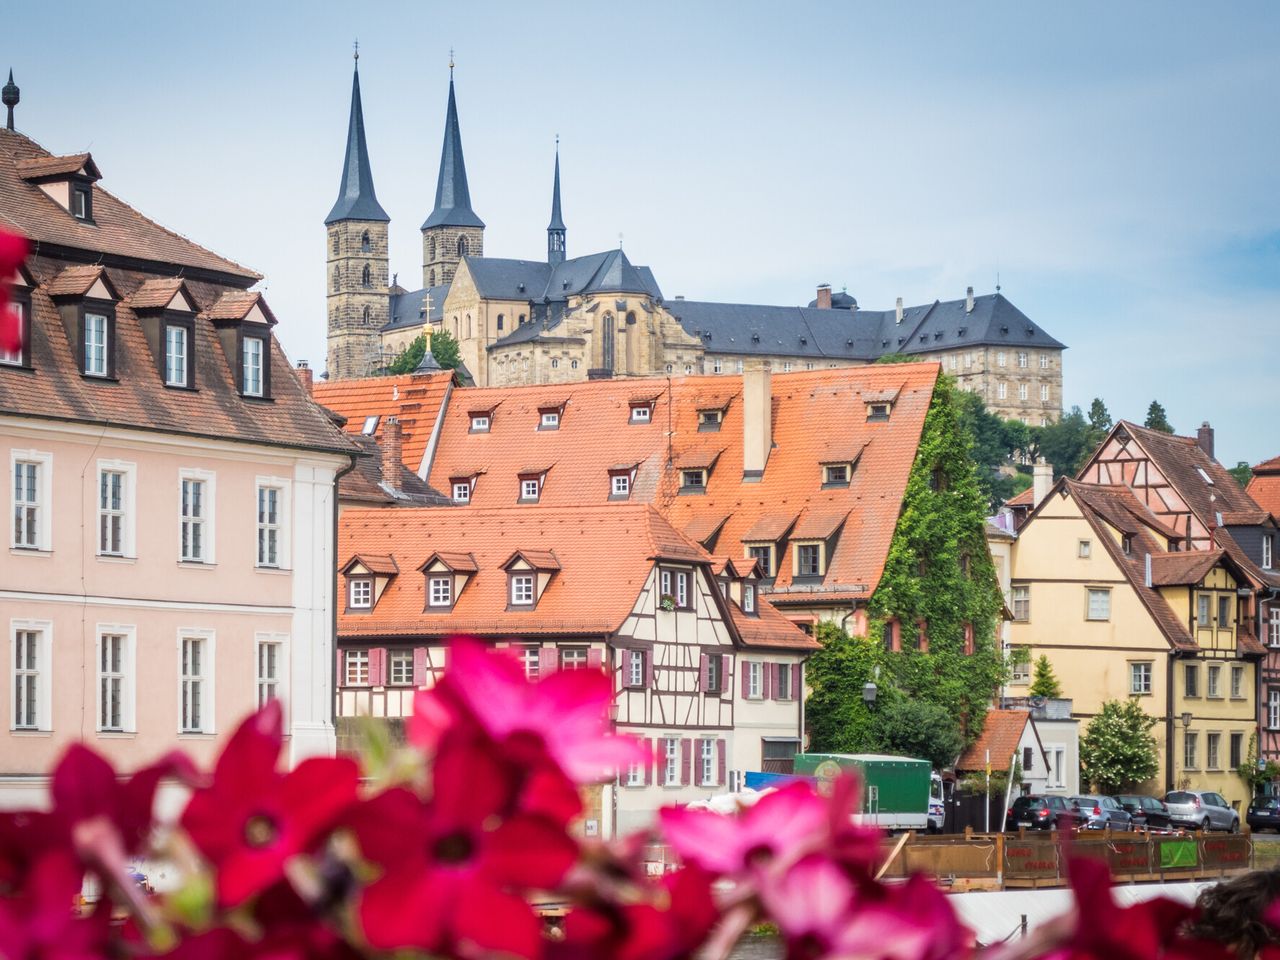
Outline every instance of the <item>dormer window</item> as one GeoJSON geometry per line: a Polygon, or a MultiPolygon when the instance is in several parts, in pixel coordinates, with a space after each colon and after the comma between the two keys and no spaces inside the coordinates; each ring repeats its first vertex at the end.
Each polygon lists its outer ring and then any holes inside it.
{"type": "Polygon", "coordinates": [[[92,222],[92,195],[90,187],[81,187],[77,186],[72,189],[72,212],[75,219],[92,222]]]}
{"type": "Polygon", "coordinates": [[[818,577],[824,574],[824,552],[822,543],[796,543],[794,547],[794,558],[795,562],[794,577],[818,577]]]}
{"type": "Polygon", "coordinates": [[[538,502],[540,491],[540,484],[537,478],[532,479],[521,479],[520,498],[522,502],[538,502]]]}
{"type": "Polygon", "coordinates": [[[1122,536],[1121,543],[1123,553],[1127,556],[1132,554],[1133,540],[1131,535],[1127,534],[1122,536]]]}
{"type": "Polygon", "coordinates": [[[681,471],[681,484],[680,493],[706,493],[707,472],[705,469],[686,469],[681,471]]]}
{"type": "Polygon", "coordinates": [[[258,397],[264,396],[264,375],[265,343],[261,337],[245,336],[242,340],[242,392],[245,396],[258,397]]]}
{"type": "Polygon", "coordinates": [[[491,421],[489,413],[478,414],[474,413],[471,415],[470,428],[470,433],[486,433],[490,431],[491,421]]]}
{"type": "Polygon", "coordinates": [[[455,503],[470,503],[471,484],[467,481],[453,483],[453,499],[455,503]]]}
{"type": "Polygon", "coordinates": [[[891,404],[887,402],[877,402],[868,404],[867,409],[867,422],[881,422],[889,420],[891,411],[891,404]]]}
{"type": "Polygon", "coordinates": [[[371,577],[350,578],[349,585],[348,607],[353,610],[371,609],[372,605],[373,585],[371,577]]]}
{"type": "Polygon", "coordinates": [[[652,405],[647,402],[644,403],[632,404],[630,408],[630,423],[646,424],[651,422],[652,410],[652,405]]]}
{"type": "Polygon", "coordinates": [[[164,337],[164,381],[166,386],[182,388],[191,387],[193,379],[192,372],[194,358],[191,348],[191,327],[184,323],[166,323],[164,337]]]}
{"type": "Polygon", "coordinates": [[[0,346],[0,364],[16,366],[22,366],[24,358],[23,353],[23,348],[28,341],[28,336],[26,323],[27,309],[25,304],[16,300],[9,303],[8,309],[12,317],[14,326],[19,332],[17,347],[0,346]]]}
{"type": "Polygon", "coordinates": [[[762,576],[767,579],[773,578],[775,574],[775,568],[774,559],[776,547],[775,542],[750,544],[747,547],[747,556],[756,560],[759,565],[762,576]]]}
{"type": "Polygon", "coordinates": [[[100,377],[104,378],[109,376],[110,364],[109,365],[111,324],[108,315],[86,312],[84,316],[83,365],[83,373],[87,376],[100,377]]]}
{"type": "Polygon", "coordinates": [[[539,430],[557,430],[560,424],[560,414],[559,410],[541,410],[539,430]]]}
{"type": "Polygon", "coordinates": [[[433,607],[451,607],[453,603],[453,578],[451,574],[441,576],[429,576],[428,581],[428,606],[433,607]]]}
{"type": "Polygon", "coordinates": [[[630,474],[614,474],[611,478],[611,489],[610,496],[615,499],[625,499],[629,498],[631,485],[630,474]]]}
{"type": "Polygon", "coordinates": [[[743,584],[742,601],[742,609],[744,613],[755,614],[756,610],[756,588],[754,584],[748,582],[743,584]]]}
{"type": "Polygon", "coordinates": [[[706,409],[698,411],[698,428],[699,432],[718,432],[723,421],[723,415],[724,411],[721,409],[706,409]]]}
{"type": "Polygon", "coordinates": [[[532,607],[534,603],[534,574],[512,574],[510,581],[510,605],[515,606],[523,606],[532,607]]]}
{"type": "Polygon", "coordinates": [[[823,469],[823,480],[824,486],[833,487],[846,487],[850,485],[851,465],[847,463],[838,463],[834,464],[824,464],[823,469]]]}

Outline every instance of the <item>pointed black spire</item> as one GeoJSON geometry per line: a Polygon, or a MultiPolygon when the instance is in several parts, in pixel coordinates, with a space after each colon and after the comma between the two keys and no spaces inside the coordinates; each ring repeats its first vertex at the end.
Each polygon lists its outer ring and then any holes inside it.
{"type": "Polygon", "coordinates": [[[445,132],[442,150],[434,209],[422,226],[423,230],[437,226],[464,226],[484,228],[485,224],[472,210],[463,154],[453,80],[451,67],[445,132]]]}
{"type": "Polygon", "coordinates": [[[547,229],[548,239],[548,264],[555,265],[561,263],[566,259],[566,229],[561,212],[560,175],[557,136],[557,141],[555,161],[551,218],[547,229]]]}
{"type": "Polygon", "coordinates": [[[360,220],[389,222],[390,218],[381,206],[376,198],[365,136],[358,70],[358,51],[356,55],[357,65],[354,72],[348,136],[339,196],[325,221],[326,225],[341,220],[360,220]]]}
{"type": "Polygon", "coordinates": [[[8,82],[0,91],[3,103],[7,108],[7,130],[14,130],[14,107],[19,103],[20,95],[20,90],[14,82],[12,68],[10,68],[8,82]]]}

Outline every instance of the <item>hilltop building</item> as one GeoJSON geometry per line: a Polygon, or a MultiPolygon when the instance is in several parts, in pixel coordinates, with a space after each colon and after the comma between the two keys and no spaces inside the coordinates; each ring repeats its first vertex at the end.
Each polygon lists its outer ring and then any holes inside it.
{"type": "Polygon", "coordinates": [[[807,307],[702,302],[664,296],[651,269],[633,263],[621,249],[570,256],[561,202],[560,157],[555,156],[545,260],[506,259],[485,255],[484,222],[474,209],[466,171],[455,88],[451,72],[435,203],[422,225],[422,288],[410,292],[389,279],[388,215],[376,199],[366,139],[358,72],[353,78],[346,151],[338,198],[327,218],[328,377],[337,380],[373,376],[417,336],[447,329],[458,341],[465,372],[481,387],[573,382],[619,376],[732,375],[765,361],[775,373],[862,365],[893,354],[937,362],[966,389],[980,393],[991,410],[1036,426],[1058,419],[1062,404],[1062,345],[999,293],[975,296],[971,287],[963,298],[889,310],[864,310],[851,295],[822,286],[807,307]]]}

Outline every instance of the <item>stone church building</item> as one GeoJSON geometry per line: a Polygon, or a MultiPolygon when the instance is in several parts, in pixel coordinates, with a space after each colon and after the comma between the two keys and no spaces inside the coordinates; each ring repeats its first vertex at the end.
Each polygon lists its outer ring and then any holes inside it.
{"type": "Polygon", "coordinates": [[[325,222],[327,231],[328,378],[345,379],[374,375],[419,335],[446,329],[458,340],[464,379],[478,386],[563,382],[605,377],[735,373],[765,364],[775,372],[861,365],[891,354],[936,361],[965,388],[980,393],[991,410],[1036,426],[1058,419],[1062,406],[1062,345],[999,293],[958,299],[881,311],[861,309],[853,297],[822,284],[808,306],[774,306],[665,299],[650,268],[633,264],[621,248],[569,258],[563,214],[558,152],[555,160],[545,262],[485,256],[484,222],[473,209],[465,165],[452,70],[434,207],[422,225],[422,289],[407,291],[389,277],[388,215],[376,199],[365,133],[358,70],[354,73],[347,143],[339,195],[325,222]]]}

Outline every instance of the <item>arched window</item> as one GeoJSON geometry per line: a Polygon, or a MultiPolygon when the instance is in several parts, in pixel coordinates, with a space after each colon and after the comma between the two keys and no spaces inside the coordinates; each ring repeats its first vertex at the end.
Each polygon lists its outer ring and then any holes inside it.
{"type": "Polygon", "coordinates": [[[433,268],[429,273],[429,281],[428,285],[432,287],[436,286],[436,274],[433,268]]]}
{"type": "Polygon", "coordinates": [[[465,236],[460,236],[457,241],[457,257],[460,259],[466,256],[468,251],[467,242],[465,236]]]}
{"type": "Polygon", "coordinates": [[[554,357],[551,361],[551,366],[554,370],[559,367],[559,359],[554,357]]]}
{"type": "Polygon", "coordinates": [[[570,365],[572,369],[578,369],[579,363],[577,359],[572,360],[570,365]]]}
{"type": "Polygon", "coordinates": [[[365,326],[371,325],[372,320],[370,307],[366,306],[363,309],[362,319],[365,326]]]}
{"type": "Polygon", "coordinates": [[[472,323],[472,319],[469,314],[465,316],[466,324],[466,335],[469,340],[473,335],[472,323]]]}
{"type": "Polygon", "coordinates": [[[496,328],[499,333],[504,330],[504,314],[498,314],[496,320],[496,328]]]}
{"type": "Polygon", "coordinates": [[[453,331],[453,335],[455,339],[458,339],[460,330],[459,318],[455,315],[452,319],[453,331]]]}
{"type": "MultiPolygon", "coordinates": [[[[428,261],[434,261],[436,257],[436,241],[434,237],[428,239],[428,261]]],[[[433,271],[432,276],[434,279],[434,273],[433,271]]],[[[432,283],[434,286],[434,280],[433,278],[432,283]]]]}
{"type": "Polygon", "coordinates": [[[601,334],[601,367],[607,371],[612,371],[614,367],[615,339],[615,317],[610,313],[605,313],[602,319],[601,334]]]}
{"type": "Polygon", "coordinates": [[[526,322],[526,315],[522,313],[519,315],[518,320],[519,325],[524,325],[526,322]]]}
{"type": "Polygon", "coordinates": [[[332,254],[336,256],[339,252],[339,234],[335,231],[332,237],[332,254]]]}
{"type": "Polygon", "coordinates": [[[361,240],[361,246],[362,252],[366,253],[371,252],[371,242],[369,233],[367,230],[363,232],[361,240]]]}
{"type": "Polygon", "coordinates": [[[372,275],[370,266],[366,264],[363,268],[362,273],[362,285],[367,287],[372,285],[372,275]]]}

